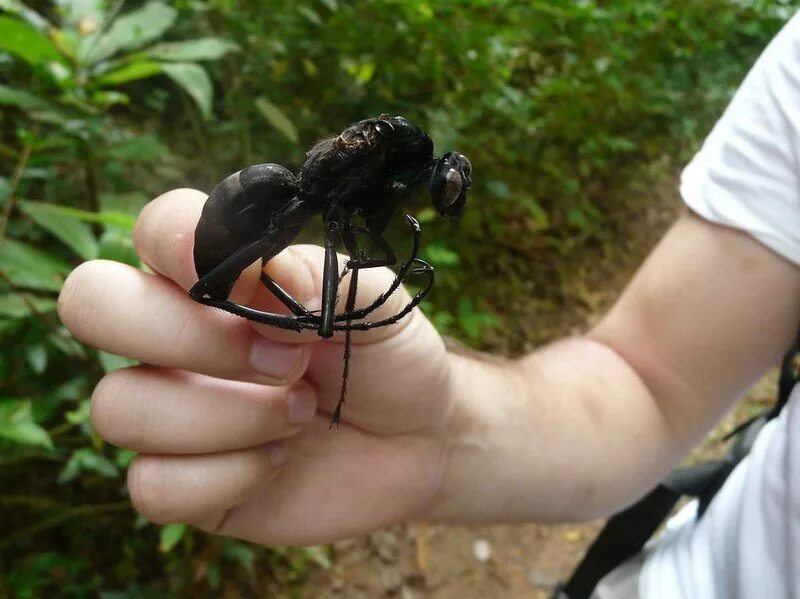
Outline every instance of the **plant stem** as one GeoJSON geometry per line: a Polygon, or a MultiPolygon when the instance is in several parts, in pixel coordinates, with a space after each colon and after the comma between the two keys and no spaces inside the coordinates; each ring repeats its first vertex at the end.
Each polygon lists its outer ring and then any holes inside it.
{"type": "Polygon", "coordinates": [[[54,501],[52,498],[22,495],[4,494],[0,494],[0,504],[7,505],[13,505],[26,506],[41,509],[71,509],[67,505],[54,501]]]}
{"type": "Polygon", "coordinates": [[[15,194],[23,173],[27,165],[31,155],[32,147],[30,143],[24,146],[14,170],[11,181],[8,196],[2,208],[2,216],[0,219],[0,248],[4,240],[7,227],[15,201],[15,194]]]}
{"type": "Polygon", "coordinates": [[[91,210],[98,212],[100,211],[99,196],[99,186],[97,172],[97,166],[95,156],[91,147],[87,144],[85,152],[84,172],[91,210]]]}
{"type": "Polygon", "coordinates": [[[18,541],[21,538],[29,538],[38,533],[53,527],[57,526],[67,520],[84,515],[95,515],[101,513],[127,510],[131,510],[130,501],[121,501],[112,503],[100,504],[90,504],[66,509],[61,512],[34,525],[6,536],[0,543],[0,550],[2,550],[18,541]]]}

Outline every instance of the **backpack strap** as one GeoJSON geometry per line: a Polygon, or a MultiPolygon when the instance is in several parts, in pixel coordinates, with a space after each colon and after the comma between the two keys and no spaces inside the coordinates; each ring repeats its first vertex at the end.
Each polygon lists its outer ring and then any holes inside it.
{"type": "Polygon", "coordinates": [[[787,403],[792,390],[799,378],[796,363],[800,350],[800,335],[783,359],[778,386],[778,398],[774,405],[765,412],[745,422],[724,438],[734,440],[724,457],[677,469],[646,495],[631,506],[611,517],[593,542],[567,582],[556,587],[550,599],[588,599],[599,581],[607,574],[641,551],[647,541],[665,520],[679,500],[684,496],[698,498],[698,518],[704,514],[711,501],[735,467],[750,451],[759,432],[767,422],[776,417],[787,403]]]}

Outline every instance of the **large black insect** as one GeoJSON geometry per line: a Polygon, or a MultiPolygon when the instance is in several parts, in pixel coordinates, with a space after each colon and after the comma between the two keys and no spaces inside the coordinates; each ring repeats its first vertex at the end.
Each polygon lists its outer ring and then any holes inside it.
{"type": "Polygon", "coordinates": [[[188,293],[195,301],[231,312],[255,322],[292,330],[312,329],[325,339],[337,331],[346,331],[341,395],[332,419],[332,426],[337,426],[345,397],[349,363],[351,332],[395,324],[421,302],[433,285],[433,267],[417,257],[421,233],[418,221],[409,215],[405,217],[414,235],[411,255],[400,267],[391,286],[367,307],[355,310],[359,269],[396,265],[397,255],[382,234],[401,203],[427,182],[435,208],[444,217],[456,219],[465,209],[466,193],[471,184],[471,164],[461,153],[449,152],[436,159],[432,140],[425,132],[402,117],[383,115],[355,123],[337,136],[319,141],[309,152],[297,176],[282,166],[268,163],[250,166],[227,177],[213,189],[204,207],[195,232],[194,261],[199,280],[188,293]],[[296,237],[305,223],[320,214],[324,225],[325,243],[321,309],[318,314],[307,309],[262,271],[261,281],[289,310],[291,314],[268,313],[232,302],[227,299],[235,280],[246,267],[261,258],[263,265],[288,246],[296,237]],[[402,310],[390,317],[371,322],[364,319],[384,303],[408,275],[425,275],[425,285],[402,310]],[[349,270],[351,274],[344,311],[336,315],[338,283],[349,270]],[[363,234],[382,253],[382,257],[370,257],[359,247],[358,234],[363,234]],[[341,274],[335,247],[341,241],[349,257],[341,274]],[[363,218],[363,226],[357,227],[352,222],[355,215],[363,218]]]}

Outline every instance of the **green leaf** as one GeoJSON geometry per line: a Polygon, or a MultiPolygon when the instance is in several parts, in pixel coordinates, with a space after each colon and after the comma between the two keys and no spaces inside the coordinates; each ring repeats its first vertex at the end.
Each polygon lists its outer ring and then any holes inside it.
{"type": "Polygon", "coordinates": [[[29,294],[11,293],[0,294],[0,317],[6,318],[21,319],[31,316],[33,312],[41,314],[53,311],[56,307],[56,301],[48,297],[37,297],[29,294]]]}
{"type": "Polygon", "coordinates": [[[75,28],[80,27],[81,21],[85,23],[84,28],[87,26],[100,26],[106,15],[106,10],[109,3],[103,0],[57,0],[57,2],[63,23],[75,28]]]}
{"type": "Polygon", "coordinates": [[[219,587],[221,579],[221,570],[219,562],[211,562],[208,566],[206,573],[206,581],[209,587],[212,591],[216,591],[219,587]]]}
{"type": "Polygon", "coordinates": [[[101,366],[104,372],[108,373],[118,369],[132,366],[138,363],[135,360],[122,356],[117,355],[102,351],[98,351],[98,358],[101,366]]]}
{"type": "Polygon", "coordinates": [[[172,80],[187,92],[197,105],[204,119],[210,118],[212,109],[213,89],[209,76],[202,66],[192,63],[162,63],[162,69],[172,80]]]}
{"type": "MultiPolygon", "coordinates": [[[[107,157],[126,162],[156,163],[163,159],[168,153],[167,148],[154,133],[148,134],[130,134],[112,142],[107,146],[106,153],[107,157]]],[[[100,204],[103,211],[115,211],[137,216],[148,200],[147,196],[139,192],[129,192],[124,194],[112,193],[101,194],[100,204]]]]}
{"type": "Polygon", "coordinates": [[[108,107],[115,105],[130,105],[130,97],[124,93],[112,90],[107,91],[97,91],[92,93],[91,98],[91,103],[97,106],[108,107]]]}
{"type": "Polygon", "coordinates": [[[433,243],[426,246],[424,250],[425,257],[435,266],[446,267],[451,267],[459,265],[459,254],[452,250],[442,243],[433,243]]]}
{"type": "Polygon", "coordinates": [[[33,418],[30,400],[14,399],[0,399],[0,437],[16,443],[53,449],[53,445],[47,431],[36,423],[33,418]]]}
{"type": "Polygon", "coordinates": [[[88,399],[82,399],[75,410],[68,411],[65,415],[65,420],[69,423],[75,425],[86,423],[90,421],[90,407],[91,401],[88,399]]]}
{"type": "Polygon", "coordinates": [[[6,177],[0,177],[0,205],[2,205],[10,194],[11,190],[10,185],[6,177]]]}
{"type": "MultiPolygon", "coordinates": [[[[101,224],[117,227],[126,230],[132,230],[135,224],[135,217],[122,211],[114,210],[104,210],[100,212],[92,212],[66,206],[48,204],[48,206],[66,218],[77,219],[85,222],[101,224]]],[[[30,201],[22,201],[21,203],[35,203],[30,201]]]]}
{"type": "Polygon", "coordinates": [[[117,467],[110,461],[106,457],[90,448],[84,447],[74,451],[58,478],[59,483],[65,483],[74,479],[80,474],[84,472],[93,472],[107,478],[114,478],[120,475],[117,467]]]}
{"type": "Polygon", "coordinates": [[[425,207],[418,212],[416,216],[418,221],[422,224],[426,224],[434,221],[438,217],[434,209],[429,207],[425,207]]]}
{"type": "Polygon", "coordinates": [[[216,60],[228,53],[239,50],[239,46],[231,41],[216,37],[206,37],[192,40],[164,43],[150,47],[144,52],[147,56],[155,60],[172,61],[183,61],[216,60]]]}
{"type": "Polygon", "coordinates": [[[255,105],[257,109],[271,125],[293,143],[298,143],[299,137],[296,128],[292,122],[283,111],[265,97],[262,96],[255,99],[255,105]]]}
{"type": "Polygon", "coordinates": [[[113,228],[108,228],[101,236],[100,241],[99,254],[99,258],[121,262],[136,267],[140,267],[140,261],[133,245],[130,233],[113,228]]]}
{"type": "Polygon", "coordinates": [[[309,546],[303,548],[303,551],[310,560],[322,568],[327,570],[332,566],[329,554],[330,550],[327,546],[309,546]]]}
{"type": "Polygon", "coordinates": [[[297,7],[298,12],[299,12],[304,16],[313,24],[322,27],[323,23],[317,12],[307,6],[301,5],[297,7]]]}
{"type": "Polygon", "coordinates": [[[63,60],[56,47],[47,37],[25,22],[0,15],[0,51],[6,51],[19,57],[31,65],[36,66],[52,61],[59,62],[63,60]]]}
{"type": "Polygon", "coordinates": [[[168,553],[178,544],[185,534],[187,530],[187,525],[179,523],[167,524],[161,528],[160,535],[159,550],[163,553],[168,553]]]}
{"type": "Polygon", "coordinates": [[[512,194],[508,184],[503,181],[497,180],[490,180],[486,182],[486,188],[489,194],[495,198],[502,200],[506,200],[510,198],[512,194]]]}
{"type": "Polygon", "coordinates": [[[162,65],[154,61],[141,60],[126,64],[118,69],[110,70],[101,75],[94,80],[94,84],[102,86],[111,86],[118,85],[135,80],[147,78],[163,73],[162,65]]]}
{"type": "Polygon", "coordinates": [[[25,288],[58,292],[63,284],[66,275],[70,270],[70,266],[63,260],[27,244],[10,239],[5,239],[0,247],[0,272],[8,278],[13,284],[25,288]]]}
{"type": "Polygon", "coordinates": [[[118,448],[116,454],[115,460],[115,464],[119,467],[123,469],[129,467],[135,457],[136,457],[137,453],[131,450],[123,448],[118,448]]]}
{"type": "Polygon", "coordinates": [[[90,226],[73,216],[69,210],[64,210],[62,206],[30,201],[20,201],[19,208],[40,226],[48,231],[78,254],[83,260],[90,260],[96,258],[98,254],[98,245],[90,226]]]}
{"type": "Polygon", "coordinates": [[[240,565],[251,575],[254,573],[254,566],[256,555],[254,550],[244,543],[237,541],[227,539],[223,551],[224,557],[240,565]]]}
{"type": "Polygon", "coordinates": [[[86,64],[95,64],[112,56],[122,50],[131,50],[139,48],[161,37],[173,24],[177,16],[177,10],[165,3],[157,1],[150,1],[141,8],[132,11],[115,19],[110,28],[104,34],[86,36],[81,42],[79,53],[79,59],[86,64]]]}
{"type": "Polygon", "coordinates": [[[56,111],[55,107],[45,100],[35,95],[25,91],[8,86],[0,84],[0,105],[14,106],[26,111],[36,110],[47,111],[56,111]]]}
{"type": "Polygon", "coordinates": [[[10,14],[16,15],[39,31],[45,32],[53,26],[39,13],[27,7],[24,3],[17,0],[0,0],[0,10],[10,14]]]}
{"type": "MultiPolygon", "coordinates": [[[[135,219],[150,199],[144,194],[136,191],[124,193],[104,193],[100,195],[99,202],[103,213],[113,213],[126,215],[134,225],[135,219]]],[[[140,143],[120,144],[109,149],[109,155],[121,160],[132,161],[136,158],[132,155],[136,151],[141,159],[151,161],[155,159],[157,152],[166,151],[162,146],[154,147],[152,143],[161,144],[158,140],[150,136],[144,135],[139,139],[140,143]]]]}
{"type": "Polygon", "coordinates": [[[48,359],[47,349],[44,343],[38,343],[33,345],[28,345],[25,349],[25,353],[28,364],[33,372],[38,375],[40,375],[44,373],[47,367],[48,359]]]}

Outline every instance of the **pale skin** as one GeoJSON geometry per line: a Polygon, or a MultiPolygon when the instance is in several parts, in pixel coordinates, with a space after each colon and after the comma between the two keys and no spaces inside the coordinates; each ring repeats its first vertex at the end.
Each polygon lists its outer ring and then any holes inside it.
{"type": "MultiPolygon", "coordinates": [[[[633,501],[676,464],[732,404],[790,345],[800,320],[800,270],[744,233],[716,226],[688,213],[682,215],[649,257],[610,312],[588,333],[543,347],[516,361],[503,361],[448,352],[434,328],[418,310],[395,326],[355,334],[348,399],[339,433],[328,432],[328,423],[340,386],[342,338],[327,340],[252,324],[240,318],[194,303],[185,292],[196,280],[192,260],[193,233],[205,196],[182,188],[151,201],[140,217],[133,237],[137,250],[154,275],[108,261],[85,262],[70,275],[59,298],[59,315],[80,341],[148,364],[107,374],[92,396],[92,420],[99,433],[112,444],[140,452],[127,474],[132,503],[146,517],[158,523],[185,522],[205,530],[267,544],[315,544],[358,535],[407,519],[470,522],[576,520],[607,514],[633,501]]],[[[295,245],[271,262],[267,271],[308,305],[320,304],[322,249],[295,245]]],[[[260,285],[258,263],[244,271],[233,292],[234,300],[273,310],[279,307],[260,285]]],[[[359,297],[365,303],[387,286],[393,274],[383,268],[362,271],[359,297]]],[[[407,294],[398,292],[374,319],[396,312],[407,300],[407,294]]]]}

